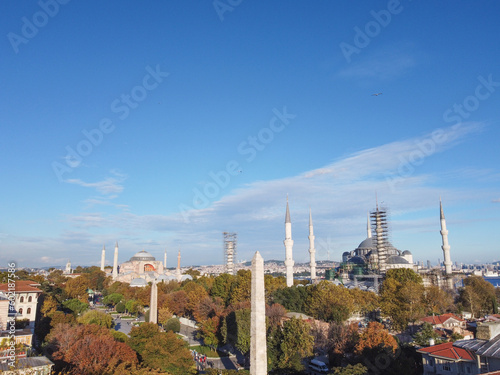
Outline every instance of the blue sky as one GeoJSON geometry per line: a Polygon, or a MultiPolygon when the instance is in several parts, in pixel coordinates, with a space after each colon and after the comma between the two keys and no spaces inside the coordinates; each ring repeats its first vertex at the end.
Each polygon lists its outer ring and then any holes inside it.
{"type": "Polygon", "coordinates": [[[439,221],[439,196],[443,199],[453,262],[487,262],[499,260],[500,226],[499,114],[500,82],[498,16],[500,4],[494,1],[429,3],[412,1],[214,1],[43,1],[37,2],[3,2],[0,6],[0,171],[1,177],[0,262],[17,261],[20,266],[43,266],[63,264],[70,258],[74,265],[98,264],[103,243],[108,248],[107,262],[111,263],[114,243],[119,241],[121,262],[143,248],[162,260],[166,248],[171,266],[180,247],[183,265],[223,263],[222,231],[238,233],[238,260],[249,260],[257,249],[265,259],[284,259],[284,218],[287,193],[291,211],[295,261],[308,261],[308,209],[312,210],[318,259],[340,260],[342,252],[354,249],[366,236],[366,213],[375,207],[375,196],[390,212],[391,241],[399,250],[411,249],[415,260],[437,262],[442,257],[439,221]]]}

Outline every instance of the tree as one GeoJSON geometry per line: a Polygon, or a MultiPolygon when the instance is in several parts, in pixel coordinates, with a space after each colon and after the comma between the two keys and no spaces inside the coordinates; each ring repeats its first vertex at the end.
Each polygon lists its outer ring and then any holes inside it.
{"type": "Polygon", "coordinates": [[[138,363],[137,357],[134,351],[124,343],[115,340],[109,330],[103,327],[95,325],[87,325],[73,326],[66,324],[58,324],[52,331],[49,336],[49,340],[48,349],[59,370],[66,368],[68,374],[110,375],[115,373],[116,368],[121,364],[126,365],[134,365],[138,363]]]}
{"type": "Polygon", "coordinates": [[[88,304],[83,302],[78,299],[74,298],[74,299],[67,300],[63,302],[63,306],[68,309],[72,311],[73,313],[77,315],[88,309],[88,304]]]}
{"type": "Polygon", "coordinates": [[[333,373],[335,375],[364,375],[368,374],[368,369],[364,366],[363,365],[358,363],[359,364],[353,365],[348,365],[345,367],[336,367],[333,373]]]}
{"type": "Polygon", "coordinates": [[[196,372],[191,354],[185,342],[177,337],[173,332],[160,332],[157,325],[150,323],[145,323],[140,326],[132,328],[130,333],[129,346],[139,354],[144,364],[149,368],[160,369],[174,375],[195,374],[196,372]]]}
{"type": "Polygon", "coordinates": [[[419,332],[417,332],[414,336],[414,341],[417,345],[424,346],[429,346],[430,344],[430,339],[433,339],[436,345],[437,344],[442,343],[442,339],[441,341],[440,336],[437,332],[435,332],[433,327],[430,323],[424,322],[419,332]]]}
{"type": "Polygon", "coordinates": [[[273,294],[272,299],[273,303],[278,303],[284,306],[287,310],[295,312],[306,313],[307,307],[307,302],[310,297],[310,291],[311,287],[284,287],[286,288],[277,289],[273,294]]]}
{"type": "Polygon", "coordinates": [[[250,300],[251,288],[251,270],[238,270],[235,283],[232,284],[230,295],[230,303],[233,304],[250,300]]]}
{"type": "Polygon", "coordinates": [[[367,327],[360,335],[358,343],[355,348],[355,349],[358,354],[362,354],[365,350],[370,349],[379,348],[383,349],[388,348],[394,353],[398,347],[396,339],[385,329],[381,323],[375,322],[370,322],[367,327]]]}
{"type": "Polygon", "coordinates": [[[358,328],[356,323],[346,324],[332,322],[330,325],[328,336],[328,343],[330,362],[340,367],[342,360],[346,354],[350,354],[354,353],[355,348],[359,340],[358,328]]]}
{"type": "Polygon", "coordinates": [[[250,308],[246,307],[229,312],[222,321],[221,332],[224,344],[230,344],[242,353],[242,354],[247,355],[250,349],[250,308]]]}
{"type": "Polygon", "coordinates": [[[334,285],[326,281],[321,281],[320,283],[310,287],[312,290],[306,306],[306,311],[315,318],[328,322],[335,322],[340,323],[348,319],[351,314],[355,311],[354,299],[349,290],[341,286],[334,285]]]}
{"type": "Polygon", "coordinates": [[[310,333],[310,326],[304,320],[293,318],[283,323],[283,340],[281,344],[281,353],[279,361],[279,367],[288,371],[299,372],[304,370],[303,359],[312,355],[313,353],[313,338],[310,333]]]}
{"type": "Polygon", "coordinates": [[[77,318],[77,322],[81,324],[94,324],[108,328],[111,328],[113,325],[113,320],[111,316],[101,311],[96,310],[88,311],[81,316],[77,318]]]}
{"type": "Polygon", "coordinates": [[[469,309],[474,317],[478,317],[490,313],[497,313],[498,311],[496,295],[495,289],[492,284],[486,281],[481,277],[477,276],[470,276],[464,280],[464,287],[459,292],[459,298],[458,300],[465,308],[469,309]]]}
{"type": "Polygon", "coordinates": [[[424,306],[423,302],[424,294],[424,289],[422,280],[420,276],[412,270],[404,269],[391,269],[387,271],[386,276],[382,285],[380,295],[380,304],[382,312],[391,317],[393,326],[397,329],[403,330],[407,328],[408,324],[415,321],[424,315],[424,306]]]}
{"type": "Polygon", "coordinates": [[[44,301],[40,310],[40,311],[44,316],[48,316],[52,315],[55,311],[57,311],[58,304],[56,300],[56,299],[51,296],[47,296],[44,300],[44,301]]]}
{"type": "Polygon", "coordinates": [[[186,309],[189,314],[194,317],[197,308],[201,301],[206,297],[208,297],[208,294],[204,287],[194,281],[190,281],[185,285],[183,289],[187,296],[187,300],[186,309]]]}
{"type": "Polygon", "coordinates": [[[116,306],[119,303],[124,299],[123,295],[119,293],[113,293],[104,297],[102,301],[104,305],[116,306]]]}
{"type": "Polygon", "coordinates": [[[78,299],[82,301],[87,301],[88,296],[87,291],[90,286],[90,281],[87,275],[82,275],[75,278],[70,278],[66,283],[64,290],[68,297],[78,299]]]}
{"type": "Polygon", "coordinates": [[[126,307],[124,303],[123,302],[119,302],[116,306],[115,308],[116,312],[120,313],[124,313],[126,309],[126,307]]]}
{"type": "Polygon", "coordinates": [[[181,291],[174,292],[167,295],[166,307],[178,316],[185,316],[186,312],[187,304],[188,301],[186,292],[183,290],[179,290],[181,291]]]}
{"type": "Polygon", "coordinates": [[[453,296],[449,292],[442,289],[435,285],[430,286],[425,288],[424,293],[423,302],[426,314],[431,315],[433,314],[440,315],[453,309],[453,296]]]}
{"type": "Polygon", "coordinates": [[[178,318],[172,317],[165,323],[164,327],[165,331],[171,331],[175,333],[178,333],[180,330],[180,322],[178,318]]]}
{"type": "Polygon", "coordinates": [[[216,277],[215,277],[210,293],[212,297],[217,297],[221,298],[224,302],[227,307],[230,303],[232,284],[236,282],[236,277],[232,275],[226,274],[228,273],[223,273],[216,277]]]}
{"type": "Polygon", "coordinates": [[[218,335],[220,322],[220,318],[218,316],[214,316],[205,320],[200,324],[199,333],[200,338],[202,338],[205,344],[215,349],[219,344],[219,339],[218,335]]]}
{"type": "Polygon", "coordinates": [[[173,316],[172,312],[167,308],[160,308],[158,311],[158,323],[165,325],[168,320],[173,316]]]}

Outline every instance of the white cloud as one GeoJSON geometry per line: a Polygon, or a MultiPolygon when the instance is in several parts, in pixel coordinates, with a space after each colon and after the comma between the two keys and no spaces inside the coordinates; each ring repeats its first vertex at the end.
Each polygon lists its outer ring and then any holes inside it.
{"type": "Polygon", "coordinates": [[[126,175],[120,173],[115,170],[110,171],[114,177],[108,177],[101,181],[95,182],[86,182],[79,179],[67,179],[66,182],[71,184],[75,184],[84,187],[88,187],[93,188],[99,193],[104,195],[108,199],[113,199],[117,197],[117,194],[121,193],[124,189],[122,182],[123,183],[127,177],[126,175]]]}

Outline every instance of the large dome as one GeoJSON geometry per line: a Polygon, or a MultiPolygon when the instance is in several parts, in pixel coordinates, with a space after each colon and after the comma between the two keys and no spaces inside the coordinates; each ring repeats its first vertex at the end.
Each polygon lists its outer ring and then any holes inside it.
{"type": "Polygon", "coordinates": [[[376,244],[374,244],[373,237],[368,237],[370,238],[366,238],[358,247],[358,249],[372,249],[376,248],[376,244]]]}
{"type": "Polygon", "coordinates": [[[155,261],[155,257],[153,257],[150,253],[145,251],[146,250],[142,250],[134,255],[131,259],[130,257],[130,261],[155,261]]]}

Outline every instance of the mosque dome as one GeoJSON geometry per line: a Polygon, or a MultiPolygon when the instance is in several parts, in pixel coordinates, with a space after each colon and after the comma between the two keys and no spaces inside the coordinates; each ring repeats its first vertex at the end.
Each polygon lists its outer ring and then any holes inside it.
{"type": "Polygon", "coordinates": [[[412,253],[408,250],[404,250],[402,253],[403,257],[405,255],[412,255],[412,253]]]}
{"type": "Polygon", "coordinates": [[[376,247],[376,246],[373,241],[373,237],[369,237],[359,244],[358,249],[371,249],[376,247]]]}
{"type": "Polygon", "coordinates": [[[148,285],[148,284],[145,279],[141,278],[133,278],[130,283],[130,287],[143,287],[148,285]]]}
{"type": "Polygon", "coordinates": [[[144,250],[142,250],[134,255],[131,259],[130,257],[130,261],[154,261],[156,260],[154,256],[144,250]]]}
{"type": "Polygon", "coordinates": [[[349,263],[358,264],[356,265],[361,265],[365,264],[365,260],[359,256],[355,256],[349,259],[349,263]]]}

